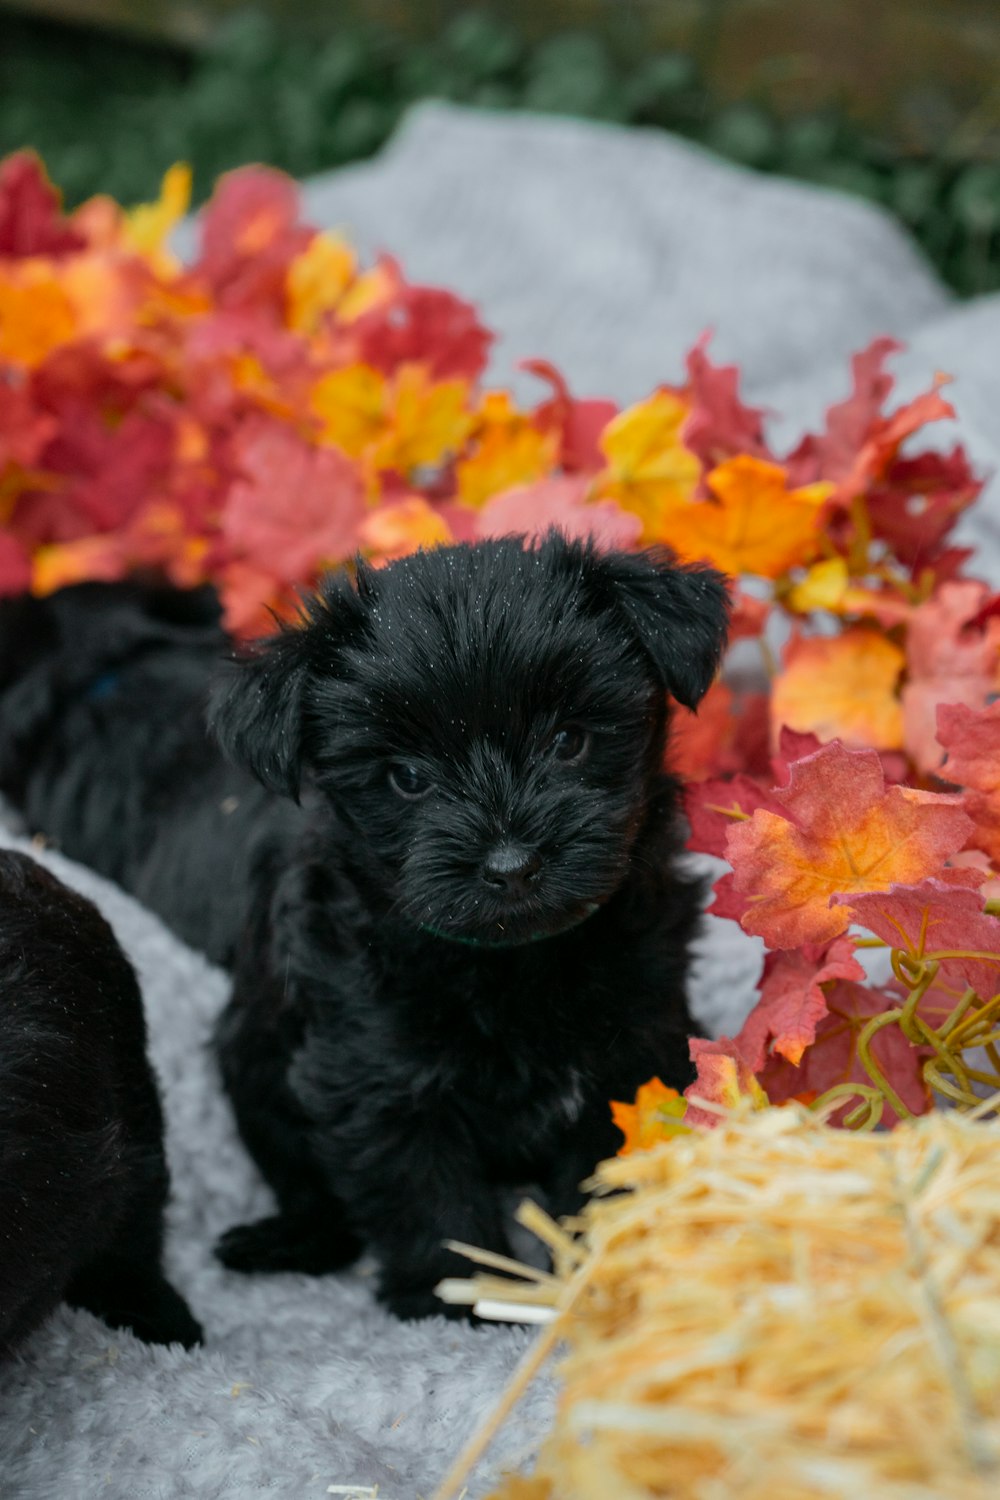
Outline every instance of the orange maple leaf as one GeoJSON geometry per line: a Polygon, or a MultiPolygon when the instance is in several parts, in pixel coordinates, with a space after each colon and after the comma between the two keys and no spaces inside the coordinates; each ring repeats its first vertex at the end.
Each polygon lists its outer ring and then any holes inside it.
{"type": "Polygon", "coordinates": [[[835,637],[793,638],[784,652],[783,667],[774,680],[771,703],[772,734],[775,739],[783,726],[802,732],[812,732],[822,740],[839,739],[852,746],[885,750],[903,747],[903,712],[897,688],[905,663],[905,653],[878,630],[858,625],[835,637]]]}
{"type": "Polygon", "coordinates": [[[689,1132],[689,1128],[683,1122],[687,1107],[686,1100],[674,1089],[664,1085],[657,1076],[638,1089],[634,1104],[611,1100],[610,1106],[614,1123],[626,1138],[617,1155],[624,1156],[636,1150],[647,1149],[661,1141],[689,1132]]]}
{"type": "Polygon", "coordinates": [[[77,333],[78,319],[73,302],[65,289],[63,276],[55,265],[39,260],[25,260],[0,269],[0,359],[30,369],[43,362],[51,352],[74,337],[77,333]]]}
{"type": "Polygon", "coordinates": [[[834,488],[827,482],[789,490],[784,468],[769,461],[745,455],[732,458],[709,472],[706,483],[715,500],[670,505],[663,513],[663,538],[686,560],[707,560],[730,575],[750,574],[774,579],[813,556],[818,544],[823,507],[834,488]]]}
{"type": "Polygon", "coordinates": [[[553,469],[558,448],[558,440],[555,434],[542,432],[531,419],[518,411],[509,395],[502,391],[487,391],[483,396],[472,435],[474,450],[456,464],[458,498],[466,505],[477,508],[491,497],[517,486],[541,479],[553,469]]]}
{"type": "Polygon", "coordinates": [[[454,540],[451,531],[443,515],[427,502],[424,497],[415,494],[381,506],[369,513],[361,524],[360,541],[378,562],[387,562],[420,549],[446,544],[454,540]]]}
{"type": "Polygon", "coordinates": [[[748,898],[741,925],[776,949],[830,941],[849,926],[849,915],[845,907],[830,908],[831,897],[838,893],[884,891],[891,883],[911,884],[940,872],[947,858],[962,848],[973,825],[956,798],[895,786],[886,788],[882,766],[875,750],[850,751],[835,741],[789,766],[789,786],[772,791],[770,799],[785,808],[785,816],[758,808],[748,820],[734,825],[727,835],[726,856],[734,869],[734,887],[748,898]]]}

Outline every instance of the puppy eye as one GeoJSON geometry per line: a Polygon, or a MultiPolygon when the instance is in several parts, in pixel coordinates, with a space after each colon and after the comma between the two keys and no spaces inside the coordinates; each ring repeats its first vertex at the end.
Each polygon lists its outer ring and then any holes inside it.
{"type": "Polygon", "coordinates": [[[577,763],[583,759],[590,747],[591,738],[590,733],[579,726],[570,724],[559,727],[551,737],[548,747],[549,752],[555,760],[565,764],[577,763]]]}
{"type": "Polygon", "coordinates": [[[391,766],[388,773],[388,779],[392,788],[398,795],[407,800],[418,800],[426,795],[431,789],[431,780],[410,763],[391,766]]]}

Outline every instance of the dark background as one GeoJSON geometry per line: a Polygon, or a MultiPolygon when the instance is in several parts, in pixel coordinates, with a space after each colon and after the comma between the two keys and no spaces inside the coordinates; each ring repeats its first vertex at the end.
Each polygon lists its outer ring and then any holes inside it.
{"type": "Polygon", "coordinates": [[[267,161],[302,176],[369,155],[386,140],[407,105],[436,96],[493,109],[527,108],[675,130],[749,166],[830,185],[881,203],[907,224],[946,279],[963,295],[1000,287],[1000,4],[995,0],[507,0],[490,8],[449,0],[275,0],[248,11],[238,0],[0,0],[0,153],[28,145],[38,148],[70,205],[99,190],[129,203],[154,197],[164,168],[179,158],[193,163],[197,197],[203,197],[220,171],[249,160],[267,161]]]}

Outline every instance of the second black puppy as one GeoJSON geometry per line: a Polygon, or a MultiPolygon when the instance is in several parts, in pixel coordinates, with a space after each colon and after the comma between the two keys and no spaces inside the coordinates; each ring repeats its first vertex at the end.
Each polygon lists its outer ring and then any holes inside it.
{"type": "Polygon", "coordinates": [[[163,1214],[168,1188],[159,1099],[145,1049],[145,1024],[136,977],[105,921],[93,906],[23,854],[0,849],[0,1356],[10,1353],[63,1298],[151,1342],[193,1344],[201,1332],[185,1303],[161,1274],[163,1214]]]}
{"type": "MultiPolygon", "coordinates": [[[[195,623],[184,650],[178,609],[148,601],[137,647],[99,650],[80,621],[100,614],[92,593],[74,627],[36,613],[33,641],[59,639],[0,694],[0,724],[10,727],[4,782],[69,852],[109,870],[219,957],[235,954],[236,990],[219,1032],[219,1059],[244,1138],[279,1199],[277,1216],[230,1231],[220,1246],[224,1261],[242,1269],[334,1269],[370,1243],[381,1258],[381,1298],[404,1317],[441,1311],[432,1287],[458,1264],[442,1247],[448,1237],[506,1251],[500,1192],[505,1184],[539,1182],[557,1214],[578,1205],[578,1184],[617,1144],[607,1105],[655,1074],[680,1087],[690,1080],[686,975],[700,892],[677,874],[676,784],[662,771],[667,725],[666,691],[694,706],[712,681],[725,635],[725,587],[714,572],[678,568],[667,554],[605,555],[554,535],[536,548],[514,539],[420,554],[356,579],[330,578],[303,623],[244,653],[217,690],[211,720],[220,743],[259,785],[211,758],[196,719],[212,656],[195,623]],[[67,688],[39,693],[75,650],[91,664],[67,688]],[[110,769],[95,783],[97,736],[110,769]]],[[[0,611],[0,684],[5,651],[0,611]]]]}

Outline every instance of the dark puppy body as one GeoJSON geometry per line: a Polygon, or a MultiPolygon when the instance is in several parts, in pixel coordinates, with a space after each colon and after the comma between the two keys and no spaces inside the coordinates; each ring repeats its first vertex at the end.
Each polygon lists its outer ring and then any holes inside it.
{"type": "Polygon", "coordinates": [[[160,1271],[168,1177],[162,1142],[162,1117],[154,1080],[145,1052],[145,1027],[136,977],[97,909],[23,854],[0,850],[0,1356],[8,1353],[64,1299],[152,1342],[193,1344],[201,1337],[197,1323],[160,1271]]]}
{"type": "Polygon", "coordinates": [[[204,738],[199,719],[219,642],[211,619],[179,620],[199,606],[102,587],[0,608],[0,778],[37,826],[135,891],[194,942],[235,967],[235,993],[219,1030],[219,1057],[243,1136],[278,1197],[279,1214],[226,1236],[222,1258],[241,1269],[333,1269],[372,1244],[382,1261],[381,1297],[403,1316],[439,1310],[431,1287],[455,1265],[441,1242],[450,1237],[505,1251],[500,1188],[538,1182],[556,1213],[576,1207],[579,1182],[618,1141],[606,1106],[655,1074],[680,1087],[690,1079],[685,981],[700,892],[677,875],[676,784],[661,771],[667,722],[664,688],[693,705],[711,681],[724,636],[725,604],[720,579],[652,555],[605,557],[556,537],[530,551],[514,540],[418,555],[376,573],[329,580],[307,621],[248,652],[217,687],[212,723],[228,754],[258,779],[225,765],[204,738]],[[121,606],[116,635],[97,623],[121,606]]]}

